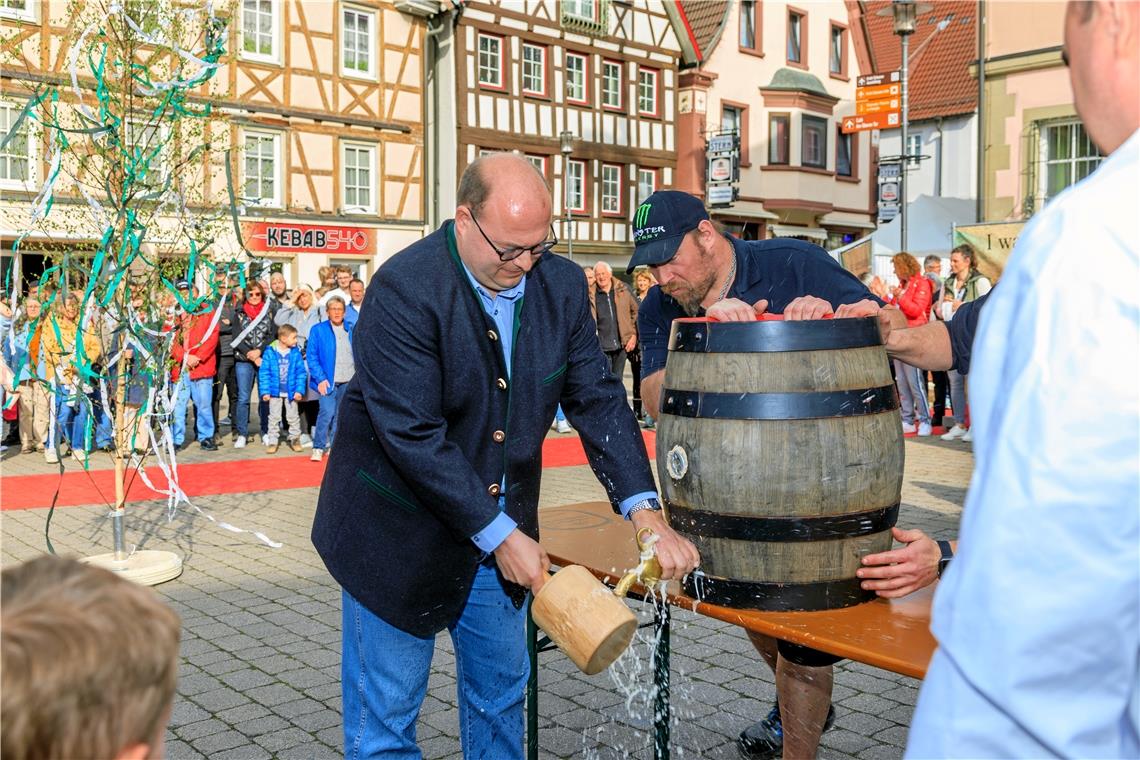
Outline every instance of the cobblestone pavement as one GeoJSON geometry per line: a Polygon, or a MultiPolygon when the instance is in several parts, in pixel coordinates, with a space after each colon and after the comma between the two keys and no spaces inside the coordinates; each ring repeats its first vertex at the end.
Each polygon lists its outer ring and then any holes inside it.
{"type": "MultiPolygon", "coordinates": [[[[222,530],[185,506],[168,521],[164,502],[145,502],[128,506],[128,540],[140,548],[173,550],[185,558],[182,576],[157,588],[183,619],[181,679],[168,733],[169,758],[332,758],[341,754],[339,676],[340,594],[307,539],[318,489],[275,490],[267,481],[248,494],[201,497],[194,501],[202,510],[241,527],[264,531],[285,545],[275,550],[222,530]]],[[[739,628],[678,610],[673,616],[673,756],[677,758],[736,758],[733,740],[741,729],[767,712],[775,695],[772,679],[739,628]]],[[[549,652],[540,657],[540,749],[543,758],[651,758],[650,711],[646,703],[649,642],[639,638],[632,652],[607,673],[585,677],[561,653],[549,652]],[[642,688],[628,700],[618,681],[642,688]]],[[[917,693],[918,681],[847,661],[837,667],[834,696],[838,715],[835,727],[823,736],[820,758],[900,758],[917,693]]],[[[937,538],[954,538],[973,460],[966,444],[909,439],[900,526],[919,527],[937,538]]],[[[440,635],[417,736],[426,758],[459,758],[458,714],[450,639],[440,635]]],[[[51,521],[51,539],[60,554],[87,555],[109,551],[111,531],[104,507],[88,506],[57,509],[51,521]]],[[[3,512],[0,518],[0,556],[4,565],[43,553],[46,508],[3,512]]],[[[605,498],[587,466],[552,469],[545,473],[540,508],[605,498]]],[[[41,457],[8,451],[3,454],[3,476],[53,472],[41,457]]],[[[258,446],[239,452],[228,446],[212,457],[193,446],[180,457],[189,462],[266,456],[258,446]]],[[[320,466],[284,452],[277,455],[283,467],[320,466]]],[[[96,458],[92,467],[109,466],[96,458]]]]}

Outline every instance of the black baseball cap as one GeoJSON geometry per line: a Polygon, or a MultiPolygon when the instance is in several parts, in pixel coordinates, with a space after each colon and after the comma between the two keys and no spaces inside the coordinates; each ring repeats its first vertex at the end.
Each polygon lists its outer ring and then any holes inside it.
{"type": "Polygon", "coordinates": [[[627,275],[639,266],[658,266],[673,258],[685,235],[697,227],[701,221],[709,219],[706,209],[699,199],[685,192],[670,190],[656,191],[637,207],[632,223],[635,246],[635,251],[626,269],[627,275]]]}
{"type": "Polygon", "coordinates": [[[191,284],[188,280],[184,279],[179,279],[175,284],[175,290],[191,290],[191,284]]]}

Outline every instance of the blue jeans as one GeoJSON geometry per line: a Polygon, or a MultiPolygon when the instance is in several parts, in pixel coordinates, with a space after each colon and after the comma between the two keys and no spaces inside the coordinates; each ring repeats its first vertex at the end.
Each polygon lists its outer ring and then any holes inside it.
{"type": "MultiPolygon", "coordinates": [[[[248,437],[248,433],[250,406],[253,386],[257,379],[258,369],[252,362],[244,361],[235,361],[235,369],[238,390],[237,395],[237,410],[231,410],[231,418],[238,436],[248,437]]],[[[264,413],[262,415],[262,425],[266,422],[264,413]]]]}
{"type": "Polygon", "coordinates": [[[213,439],[215,429],[212,412],[213,377],[194,380],[189,379],[188,375],[183,374],[178,382],[172,431],[175,445],[184,443],[188,402],[192,398],[195,407],[197,436],[197,441],[213,439]]]}
{"type": "MultiPolygon", "coordinates": [[[[493,566],[481,565],[463,612],[456,624],[449,628],[455,652],[462,752],[470,760],[510,760],[523,757],[523,701],[529,667],[525,639],[526,606],[516,610],[503,590],[493,566]]],[[[362,606],[348,593],[343,591],[342,698],[346,758],[420,759],[421,755],[416,745],[416,722],[427,688],[435,638],[419,638],[391,626],[362,606]]]]}
{"type": "Polygon", "coordinates": [[[337,425],[337,411],[339,395],[343,393],[345,382],[331,385],[328,395],[319,395],[319,410],[313,434],[313,449],[327,449],[335,436],[337,425]]]}
{"type": "Polygon", "coordinates": [[[77,393],[60,388],[53,395],[52,402],[55,408],[56,424],[49,429],[47,448],[57,449],[64,440],[74,449],[83,449],[88,417],[87,403],[82,393],[77,393]]]}
{"type": "Polygon", "coordinates": [[[113,437],[112,422],[109,412],[109,406],[103,402],[101,390],[97,389],[87,396],[91,401],[92,409],[95,419],[95,448],[104,449],[113,445],[113,437]]]}
{"type": "Polygon", "coordinates": [[[894,363],[897,385],[900,397],[902,420],[906,424],[924,423],[929,424],[931,420],[927,399],[925,384],[918,369],[895,359],[894,363]]]}

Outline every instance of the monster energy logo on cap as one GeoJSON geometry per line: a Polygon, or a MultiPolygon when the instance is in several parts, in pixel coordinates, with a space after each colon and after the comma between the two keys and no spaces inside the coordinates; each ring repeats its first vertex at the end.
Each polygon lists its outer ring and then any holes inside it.
{"type": "Polygon", "coordinates": [[[666,231],[664,226],[657,225],[653,226],[648,226],[649,218],[653,208],[653,204],[648,202],[640,205],[635,213],[634,224],[634,238],[636,243],[655,239],[666,231]]]}
{"type": "Polygon", "coordinates": [[[652,203],[643,203],[638,208],[635,215],[634,223],[636,227],[644,227],[648,220],[648,216],[652,208],[652,203]]]}

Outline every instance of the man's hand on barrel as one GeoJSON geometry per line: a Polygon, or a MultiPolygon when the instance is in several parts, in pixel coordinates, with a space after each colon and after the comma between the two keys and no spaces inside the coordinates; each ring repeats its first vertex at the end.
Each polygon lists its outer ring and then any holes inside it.
{"type": "Polygon", "coordinates": [[[870,299],[865,299],[854,303],[840,305],[835,311],[835,318],[854,318],[876,316],[880,314],[882,307],[877,303],[870,299]]]}
{"type": "Polygon", "coordinates": [[[835,318],[858,318],[874,316],[878,316],[880,331],[885,345],[889,339],[893,329],[906,327],[906,319],[904,314],[896,307],[891,306],[883,307],[868,298],[855,303],[841,305],[835,311],[835,318]]]}
{"type": "Polygon", "coordinates": [[[751,305],[741,300],[733,298],[726,298],[711,305],[706,311],[706,315],[709,319],[722,322],[747,321],[753,321],[767,310],[768,301],[763,299],[751,305]]]}
{"type": "Polygon", "coordinates": [[[874,590],[879,596],[887,598],[898,598],[923,588],[936,580],[941,552],[936,542],[920,530],[905,530],[895,527],[891,533],[897,541],[906,544],[903,548],[865,556],[861,560],[864,567],[859,569],[856,574],[862,580],[861,587],[866,590],[874,590]]]}
{"type": "Polygon", "coordinates": [[[493,552],[500,571],[505,579],[530,589],[535,595],[546,582],[551,564],[549,557],[539,544],[516,527],[493,552]]]}
{"type": "Polygon", "coordinates": [[[814,296],[806,295],[792,300],[785,309],[783,314],[785,321],[791,321],[821,319],[835,311],[830,303],[823,299],[814,296]]]}
{"type": "Polygon", "coordinates": [[[696,568],[700,562],[699,552],[693,544],[675,531],[666,523],[662,512],[653,510],[640,510],[629,516],[637,531],[648,527],[658,538],[654,546],[658,560],[662,569],[662,580],[678,580],[696,568]]]}

